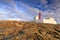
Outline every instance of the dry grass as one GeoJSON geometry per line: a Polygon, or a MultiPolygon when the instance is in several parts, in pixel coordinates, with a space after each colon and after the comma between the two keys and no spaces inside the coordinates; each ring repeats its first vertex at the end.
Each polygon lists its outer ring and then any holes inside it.
{"type": "Polygon", "coordinates": [[[29,22],[15,21],[10,21],[6,20],[8,21],[0,21],[0,40],[60,40],[60,25],[49,24],[37,23],[33,22],[29,22]]]}

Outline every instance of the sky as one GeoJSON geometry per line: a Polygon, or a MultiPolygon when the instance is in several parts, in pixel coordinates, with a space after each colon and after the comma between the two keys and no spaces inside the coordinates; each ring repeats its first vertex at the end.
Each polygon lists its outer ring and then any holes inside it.
{"type": "Polygon", "coordinates": [[[40,13],[41,11],[42,19],[49,17],[53,17],[57,22],[58,23],[60,24],[60,0],[0,0],[0,20],[4,20],[11,19],[15,20],[13,19],[20,20],[29,20],[29,21],[33,20],[33,19],[37,14],[38,16],[39,11],[40,13]]]}

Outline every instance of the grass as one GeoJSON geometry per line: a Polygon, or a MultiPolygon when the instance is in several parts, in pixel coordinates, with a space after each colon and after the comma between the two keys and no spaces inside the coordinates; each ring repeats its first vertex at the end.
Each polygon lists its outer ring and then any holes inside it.
{"type": "Polygon", "coordinates": [[[60,40],[60,25],[59,24],[53,25],[55,24],[46,24],[42,23],[30,22],[17,21],[7,20],[1,20],[0,23],[0,40],[60,40]]]}

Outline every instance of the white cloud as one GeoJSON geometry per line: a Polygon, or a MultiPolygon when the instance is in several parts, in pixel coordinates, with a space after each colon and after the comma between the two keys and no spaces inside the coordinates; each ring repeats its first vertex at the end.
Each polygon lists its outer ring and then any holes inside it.
{"type": "MultiPolygon", "coordinates": [[[[3,4],[1,5],[0,6],[3,6],[1,7],[2,8],[2,11],[0,10],[0,15],[1,15],[1,18],[0,19],[4,18],[4,19],[7,19],[8,18],[8,19],[10,18],[10,19],[15,18],[16,16],[18,16],[18,19],[20,17],[21,18],[30,20],[34,18],[32,17],[30,15],[36,16],[34,14],[38,13],[40,11],[37,9],[36,8],[33,8],[29,6],[27,4],[20,2],[22,7],[23,6],[24,8],[26,8],[27,12],[25,13],[25,12],[17,9],[17,6],[15,5],[15,8],[12,8],[8,6],[3,4]],[[29,14],[30,12],[31,14],[29,14]],[[1,13],[3,13],[1,14],[1,13]],[[5,15],[5,14],[7,14],[5,15]],[[7,16],[5,17],[5,16],[7,16]]],[[[7,4],[9,3],[9,4],[12,4],[13,3],[14,4],[14,2],[12,2],[9,0],[9,1],[6,0],[4,2],[9,2],[7,4]]],[[[3,2],[3,0],[2,1],[3,2]]]]}
{"type": "Polygon", "coordinates": [[[3,0],[0,2],[4,2],[8,4],[13,6],[13,8],[9,7],[5,5],[0,5],[2,7],[0,9],[2,8],[2,10],[0,10],[0,13],[1,16],[0,19],[4,18],[5,20],[5,18],[8,19],[10,18],[8,17],[12,17],[10,19],[15,18],[16,19],[23,18],[25,20],[29,19],[27,20],[33,19],[34,16],[38,14],[37,13],[41,12],[42,14],[42,18],[45,18],[49,16],[54,17],[57,21],[59,24],[60,22],[59,23],[60,19],[60,1],[54,0],[56,1],[52,0],[50,0],[54,2],[54,3],[49,5],[49,6],[44,4],[48,3],[47,2],[46,0],[41,0],[43,5],[45,5],[47,8],[51,8],[48,10],[44,11],[44,12],[36,8],[29,6],[26,4],[22,2],[19,2],[20,6],[21,6],[26,9],[24,10],[27,10],[26,13],[23,11],[18,9],[15,2],[12,0],[3,0]],[[54,10],[49,10],[51,9],[56,9],[54,10]],[[54,5],[55,5],[55,6],[54,7],[54,5]],[[1,13],[2,13],[3,14],[1,14],[1,13]]]}
{"type": "Polygon", "coordinates": [[[46,5],[48,1],[44,0],[40,0],[40,1],[42,5],[46,5]]]}
{"type": "MultiPolygon", "coordinates": [[[[43,17],[44,18],[49,17],[47,16],[54,17],[59,24],[60,22],[60,0],[50,0],[50,4],[47,4],[46,8],[47,6],[48,10],[47,10],[42,13],[43,17]]],[[[41,0],[42,4],[44,5],[49,1],[44,0],[41,0]]]]}
{"type": "Polygon", "coordinates": [[[36,9],[38,8],[34,8],[30,6],[29,6],[26,4],[22,2],[18,2],[18,4],[22,4],[19,6],[21,6],[27,11],[25,13],[26,17],[33,18],[36,14],[37,16],[37,13],[41,10],[36,9]]]}
{"type": "Polygon", "coordinates": [[[3,3],[8,4],[14,6],[15,6],[15,2],[12,0],[0,0],[0,3],[3,3]]]}

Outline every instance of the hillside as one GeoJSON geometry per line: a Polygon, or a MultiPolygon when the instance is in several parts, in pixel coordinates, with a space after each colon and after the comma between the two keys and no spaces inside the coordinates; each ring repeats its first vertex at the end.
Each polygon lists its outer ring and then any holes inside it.
{"type": "Polygon", "coordinates": [[[60,40],[60,25],[58,23],[57,25],[51,24],[46,24],[33,22],[28,22],[18,21],[14,21],[6,20],[8,21],[4,20],[6,21],[0,21],[0,40],[60,40]]]}

